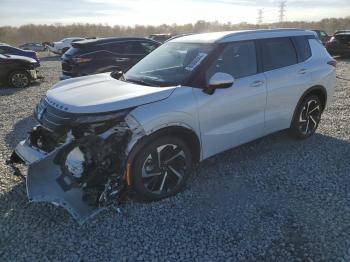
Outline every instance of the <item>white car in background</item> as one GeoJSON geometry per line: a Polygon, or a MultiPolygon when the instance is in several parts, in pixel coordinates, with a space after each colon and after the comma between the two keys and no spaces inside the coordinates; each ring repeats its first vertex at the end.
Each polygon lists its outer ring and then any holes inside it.
{"type": "Polygon", "coordinates": [[[68,37],[70,38],[65,38],[59,41],[55,42],[54,42],[50,45],[47,46],[49,51],[50,51],[56,54],[63,54],[71,47],[71,43],[87,39],[80,37],[68,37]]]}

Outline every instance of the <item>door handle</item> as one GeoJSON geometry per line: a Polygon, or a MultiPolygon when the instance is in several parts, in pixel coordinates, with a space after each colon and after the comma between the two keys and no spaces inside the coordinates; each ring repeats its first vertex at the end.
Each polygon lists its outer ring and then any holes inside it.
{"type": "Polygon", "coordinates": [[[255,81],[249,85],[252,87],[259,87],[263,85],[264,83],[264,81],[258,80],[256,81],[255,81]]]}
{"type": "Polygon", "coordinates": [[[129,58],[116,58],[115,61],[118,62],[124,62],[129,61],[129,58]]]}
{"type": "Polygon", "coordinates": [[[300,69],[298,72],[299,74],[303,74],[307,73],[307,69],[303,68],[304,69],[300,69]]]}

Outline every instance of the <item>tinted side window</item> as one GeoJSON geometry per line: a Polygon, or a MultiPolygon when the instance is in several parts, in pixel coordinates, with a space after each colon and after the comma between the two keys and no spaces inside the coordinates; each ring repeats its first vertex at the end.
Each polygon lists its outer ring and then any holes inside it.
{"type": "Polygon", "coordinates": [[[146,49],[142,46],[140,42],[138,42],[134,41],[136,42],[131,42],[127,44],[125,49],[125,53],[130,54],[145,54],[147,53],[146,49]]]}
{"type": "Polygon", "coordinates": [[[257,72],[257,65],[255,45],[253,41],[247,41],[243,42],[239,42],[233,43],[228,45],[210,67],[207,73],[207,81],[213,75],[218,72],[226,73],[231,75],[235,78],[240,78],[256,74],[257,72]]]}
{"type": "Polygon", "coordinates": [[[113,53],[121,54],[125,53],[125,47],[126,43],[114,42],[116,43],[110,43],[101,45],[102,49],[109,51],[113,53]]]}
{"type": "Polygon", "coordinates": [[[289,38],[275,38],[273,39],[267,39],[261,40],[261,50],[262,54],[264,71],[267,71],[284,67],[292,65],[297,63],[297,55],[294,46],[289,38]]]}
{"type": "Polygon", "coordinates": [[[0,48],[2,51],[2,53],[5,53],[9,51],[9,48],[5,46],[1,46],[0,48]]]}
{"type": "Polygon", "coordinates": [[[293,40],[296,48],[297,50],[299,63],[300,62],[306,61],[309,57],[310,58],[312,54],[308,39],[304,36],[300,36],[296,37],[293,37],[293,40]]]}
{"type": "Polygon", "coordinates": [[[147,52],[148,53],[149,53],[156,49],[159,45],[151,42],[141,42],[141,44],[145,49],[147,52]]]}
{"type": "Polygon", "coordinates": [[[320,35],[323,37],[327,37],[327,35],[324,31],[320,31],[320,35]]]}
{"type": "Polygon", "coordinates": [[[125,42],[113,43],[106,45],[106,49],[111,52],[119,54],[146,54],[146,49],[139,43],[141,42],[137,42],[133,41],[135,42],[125,42]]]}

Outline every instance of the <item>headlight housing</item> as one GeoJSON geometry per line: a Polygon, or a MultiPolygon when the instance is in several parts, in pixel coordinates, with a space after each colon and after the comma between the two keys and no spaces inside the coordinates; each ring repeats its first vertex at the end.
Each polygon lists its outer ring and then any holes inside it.
{"type": "Polygon", "coordinates": [[[78,126],[76,125],[87,124],[93,124],[106,122],[116,120],[123,120],[128,113],[135,108],[129,108],[127,109],[126,109],[114,112],[101,114],[87,115],[83,115],[79,116],[74,120],[73,125],[78,126]]]}

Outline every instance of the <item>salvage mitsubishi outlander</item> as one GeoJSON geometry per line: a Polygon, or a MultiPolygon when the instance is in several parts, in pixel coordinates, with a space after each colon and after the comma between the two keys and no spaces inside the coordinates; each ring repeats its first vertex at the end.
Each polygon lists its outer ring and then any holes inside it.
{"type": "Polygon", "coordinates": [[[159,200],[176,194],[183,188],[194,164],[221,152],[277,131],[287,129],[295,138],[304,139],[314,134],[320,122],[322,112],[332,99],[335,85],[335,62],[315,36],[314,32],[296,29],[263,30],[210,33],[185,36],[171,40],[151,53],[124,74],[120,72],[106,73],[61,81],[50,89],[35,109],[34,115],[39,124],[33,128],[26,140],[19,143],[11,157],[9,164],[24,163],[28,166],[26,181],[29,201],[47,201],[64,207],[81,224],[102,209],[119,201],[125,192],[132,192],[136,199],[150,201],[159,200]]]}

